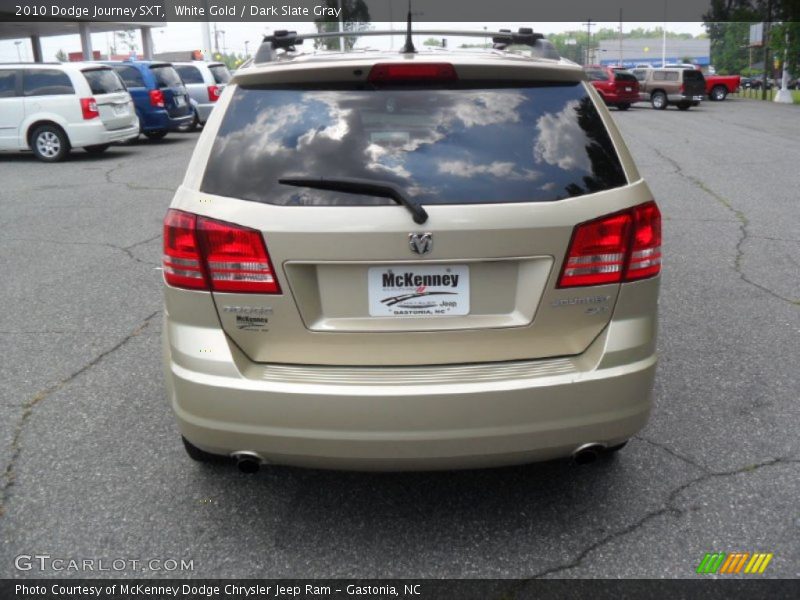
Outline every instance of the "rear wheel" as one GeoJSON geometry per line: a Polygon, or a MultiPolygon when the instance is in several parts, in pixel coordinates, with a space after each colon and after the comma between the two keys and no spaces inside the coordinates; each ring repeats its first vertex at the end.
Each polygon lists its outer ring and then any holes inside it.
{"type": "Polygon", "coordinates": [[[659,110],[663,110],[667,108],[667,99],[666,95],[662,92],[659,91],[652,94],[651,99],[651,103],[653,108],[659,110]]]}
{"type": "Polygon", "coordinates": [[[715,86],[711,91],[710,98],[714,101],[722,101],[726,98],[728,91],[724,86],[715,86]]]}
{"type": "Polygon", "coordinates": [[[164,138],[167,134],[167,130],[156,130],[152,131],[144,132],[144,134],[149,140],[154,141],[160,140],[164,138]]]}
{"type": "Polygon", "coordinates": [[[97,145],[93,145],[84,147],[84,149],[87,153],[96,155],[102,153],[107,150],[110,146],[110,144],[101,144],[97,145]]]}
{"type": "Polygon", "coordinates": [[[677,105],[678,109],[682,111],[686,111],[690,109],[692,105],[691,103],[681,103],[677,105]]]}
{"type": "Polygon", "coordinates": [[[623,111],[625,111],[629,109],[631,105],[627,103],[623,103],[617,105],[618,110],[623,111]]]}
{"type": "Polygon", "coordinates": [[[184,437],[182,436],[183,444],[186,452],[191,459],[197,462],[206,463],[212,463],[221,462],[227,457],[206,452],[195,446],[184,437]]]}
{"type": "Polygon", "coordinates": [[[68,138],[63,130],[59,127],[55,125],[43,125],[36,128],[32,133],[30,146],[35,156],[39,159],[46,162],[56,162],[64,160],[70,152],[70,146],[68,138]]]}

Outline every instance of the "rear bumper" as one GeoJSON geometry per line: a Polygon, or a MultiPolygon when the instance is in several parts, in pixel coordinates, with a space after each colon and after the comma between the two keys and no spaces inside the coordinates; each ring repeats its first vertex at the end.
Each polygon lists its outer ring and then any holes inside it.
{"type": "Polygon", "coordinates": [[[198,103],[196,107],[197,116],[201,124],[205,123],[208,119],[215,105],[216,104],[210,103],[202,104],[198,103]]]}
{"type": "Polygon", "coordinates": [[[127,141],[136,137],[139,135],[139,124],[138,119],[134,119],[130,125],[121,129],[108,130],[102,122],[96,119],[85,124],[75,125],[68,127],[68,133],[72,147],[81,147],[127,141]]]}
{"type": "Polygon", "coordinates": [[[688,94],[668,94],[668,101],[671,103],[694,102],[698,102],[705,99],[705,94],[698,94],[694,95],[688,94]]]}
{"type": "MultiPolygon", "coordinates": [[[[617,305],[643,301],[648,313],[611,321],[601,335],[580,356],[530,361],[422,367],[327,367],[266,365],[249,362],[217,327],[192,326],[174,321],[167,309],[164,331],[164,361],[168,397],[183,436],[202,449],[219,455],[251,450],[272,463],[310,467],[376,470],[467,468],[515,464],[568,456],[577,446],[587,443],[616,444],[628,439],[645,425],[651,406],[651,393],[655,371],[655,302],[658,279],[631,284],[627,301],[622,293],[617,305]]],[[[194,293],[199,308],[205,294],[194,293]]]]}
{"type": "Polygon", "coordinates": [[[640,101],[640,96],[638,92],[633,93],[619,94],[613,93],[609,93],[602,95],[606,103],[611,105],[622,104],[632,104],[640,101]]]}
{"type": "Polygon", "coordinates": [[[191,122],[194,114],[190,111],[186,115],[178,117],[172,117],[165,109],[148,111],[143,117],[142,122],[142,131],[176,130],[182,125],[191,122]]]}

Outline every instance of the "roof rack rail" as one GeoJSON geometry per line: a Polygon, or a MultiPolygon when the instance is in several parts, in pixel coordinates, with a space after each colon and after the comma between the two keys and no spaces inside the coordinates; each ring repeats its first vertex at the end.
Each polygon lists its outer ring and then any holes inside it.
{"type": "MultiPolygon", "coordinates": [[[[493,49],[503,50],[512,45],[523,45],[531,47],[539,57],[558,60],[560,56],[552,43],[545,39],[544,34],[533,32],[532,28],[520,28],[516,33],[509,30],[490,31],[480,30],[418,30],[411,32],[415,35],[492,38],[493,49]]],[[[280,30],[264,38],[254,57],[253,63],[258,64],[276,61],[278,49],[288,52],[296,52],[296,46],[302,44],[304,40],[328,39],[343,37],[368,37],[379,36],[408,35],[404,30],[373,30],[298,34],[294,31],[280,30]]]]}

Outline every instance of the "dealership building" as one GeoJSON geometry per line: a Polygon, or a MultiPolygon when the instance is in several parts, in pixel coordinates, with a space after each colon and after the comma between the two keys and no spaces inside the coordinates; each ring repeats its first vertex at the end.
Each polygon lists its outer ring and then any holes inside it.
{"type": "Polygon", "coordinates": [[[80,58],[87,60],[97,59],[98,55],[92,46],[91,34],[127,30],[138,30],[141,38],[141,57],[148,59],[153,56],[153,42],[151,28],[157,23],[141,23],[123,22],[76,20],[45,21],[41,20],[22,22],[13,21],[13,14],[0,11],[0,40],[27,38],[29,42],[34,62],[44,62],[41,42],[41,38],[50,36],[73,35],[79,36],[81,45],[80,58]]]}
{"type": "MultiPolygon", "coordinates": [[[[622,65],[629,68],[645,64],[656,67],[662,66],[662,38],[641,38],[635,39],[611,40],[604,40],[599,43],[599,47],[595,50],[597,62],[604,65],[622,65]]],[[[710,41],[706,39],[666,39],[666,63],[670,64],[686,62],[690,62],[705,68],[710,65],[710,41]]]]}

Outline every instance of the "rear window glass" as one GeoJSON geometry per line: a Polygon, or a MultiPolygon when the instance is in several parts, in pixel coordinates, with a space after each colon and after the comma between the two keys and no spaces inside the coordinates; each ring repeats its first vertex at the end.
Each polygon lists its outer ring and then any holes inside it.
{"type": "Polygon", "coordinates": [[[638,80],[632,73],[625,71],[615,71],[615,81],[625,81],[634,82],[638,80]]]}
{"type": "Polygon", "coordinates": [[[160,88],[177,87],[183,85],[180,77],[174,67],[170,65],[165,65],[159,66],[150,67],[153,74],[156,80],[157,86],[160,88]]]}
{"type": "Polygon", "coordinates": [[[606,71],[599,69],[587,69],[586,71],[589,81],[608,81],[609,77],[606,71]]]}
{"type": "Polygon", "coordinates": [[[212,149],[202,185],[205,192],[278,205],[341,205],[392,204],[391,200],[331,191],[291,187],[277,183],[281,177],[353,177],[389,182],[403,187],[415,200],[425,204],[453,204],[551,201],[621,186],[627,181],[604,124],[582,83],[522,88],[512,87],[452,89],[278,89],[238,88],[227,110],[212,149]]]}
{"type": "Polygon", "coordinates": [[[0,98],[14,97],[16,94],[16,77],[17,79],[16,71],[12,70],[0,70],[0,98]]]}
{"type": "Polygon", "coordinates": [[[185,84],[203,84],[204,82],[202,75],[199,69],[193,66],[183,65],[179,65],[174,67],[185,84]]]}
{"type": "Polygon", "coordinates": [[[128,88],[135,87],[146,87],[143,77],[137,68],[130,66],[116,66],[112,68],[122,79],[125,84],[128,88]]]}
{"type": "Polygon", "coordinates": [[[125,87],[122,81],[119,77],[111,68],[107,69],[95,69],[83,71],[83,74],[89,84],[92,94],[99,95],[125,91],[125,87]]]}
{"type": "Polygon", "coordinates": [[[226,84],[230,81],[231,77],[230,73],[227,67],[223,65],[214,65],[209,67],[212,74],[214,78],[216,83],[221,84],[226,84]]]}
{"type": "Polygon", "coordinates": [[[684,71],[684,81],[703,81],[704,79],[702,72],[692,69],[688,69],[684,71]]]}
{"type": "Polygon", "coordinates": [[[68,75],[60,70],[54,69],[25,69],[23,76],[23,95],[28,96],[58,95],[65,94],[74,94],[74,89],[68,75]]]}

